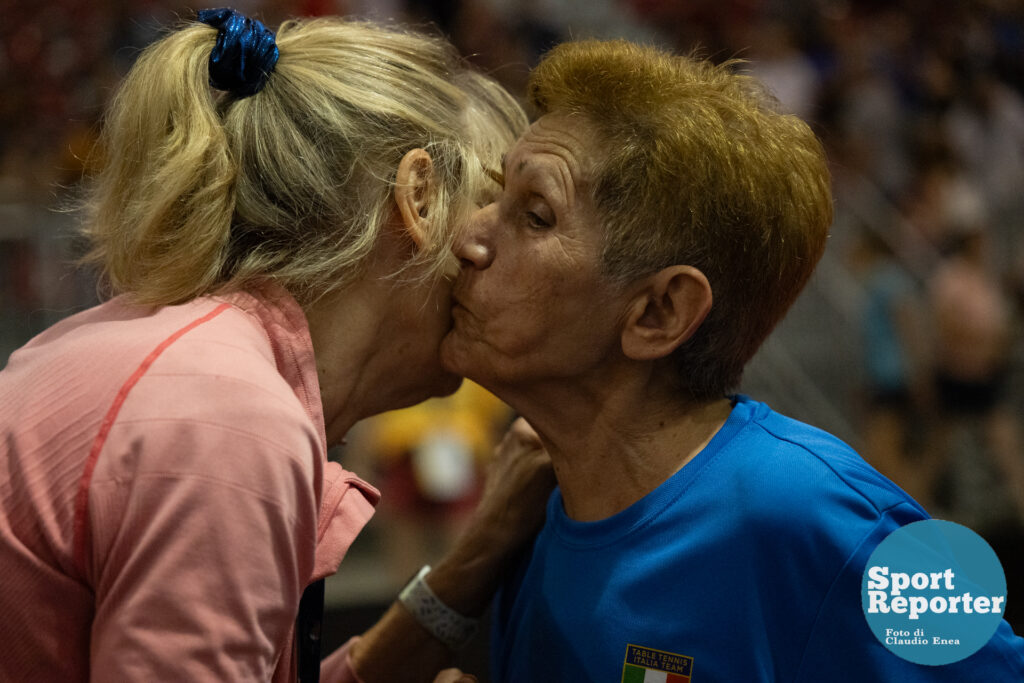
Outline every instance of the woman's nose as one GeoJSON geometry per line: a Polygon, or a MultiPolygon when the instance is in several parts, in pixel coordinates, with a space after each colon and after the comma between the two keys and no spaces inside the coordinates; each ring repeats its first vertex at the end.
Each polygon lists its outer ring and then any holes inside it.
{"type": "Polygon", "coordinates": [[[476,211],[470,218],[467,224],[460,233],[454,245],[454,251],[463,268],[485,269],[490,266],[494,258],[494,247],[491,228],[497,214],[497,204],[492,203],[476,211]]]}

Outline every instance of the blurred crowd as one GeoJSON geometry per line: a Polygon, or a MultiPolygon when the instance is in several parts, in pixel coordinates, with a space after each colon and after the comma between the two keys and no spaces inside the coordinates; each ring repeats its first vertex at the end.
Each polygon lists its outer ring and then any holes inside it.
{"type": "MultiPolygon", "coordinates": [[[[1024,516],[1024,452],[1021,445],[1020,322],[1024,301],[1024,4],[1018,0],[864,0],[241,0],[232,5],[273,25],[290,16],[352,14],[379,20],[395,19],[446,33],[465,55],[520,95],[530,66],[550,46],[569,37],[624,37],[723,60],[737,58],[774,91],[782,107],[810,121],[828,148],[834,174],[836,221],[825,267],[847,269],[860,305],[849,342],[862,349],[853,419],[865,456],[938,515],[964,522],[993,538],[1001,558],[1019,568],[1024,516]]],[[[68,219],[53,221],[54,210],[68,205],[87,165],[105,101],[140,49],[159,34],[160,28],[199,9],[166,0],[51,0],[45,3],[0,0],[0,314],[0,328],[41,309],[61,314],[90,300],[88,280],[52,264],[74,256],[68,219]]],[[[411,488],[416,482],[394,468],[398,453],[414,453],[413,436],[401,445],[373,436],[366,447],[380,450],[384,475],[411,488]]],[[[450,442],[431,446],[445,466],[479,469],[478,454],[455,466],[450,442]]],[[[463,439],[478,445],[480,428],[461,425],[463,439]]],[[[17,330],[22,338],[50,320],[45,317],[17,330]]],[[[407,498],[396,514],[419,515],[407,498]]],[[[485,410],[489,436],[497,413],[485,410]]],[[[460,478],[460,491],[472,492],[473,485],[460,478]]],[[[452,501],[453,515],[466,506],[452,501]]]]}

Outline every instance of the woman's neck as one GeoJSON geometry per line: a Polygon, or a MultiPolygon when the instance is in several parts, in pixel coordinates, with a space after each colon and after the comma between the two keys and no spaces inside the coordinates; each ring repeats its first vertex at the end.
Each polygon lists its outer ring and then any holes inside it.
{"type": "Polygon", "coordinates": [[[358,420],[387,411],[410,406],[431,397],[450,394],[458,388],[462,379],[444,371],[439,362],[439,344],[444,332],[445,316],[438,313],[428,299],[429,289],[445,285],[406,283],[394,278],[368,277],[342,292],[320,301],[306,309],[316,359],[328,444],[337,444],[358,420]]]}
{"type": "Polygon", "coordinates": [[[381,395],[381,372],[377,366],[386,365],[386,355],[374,341],[381,338],[380,330],[383,323],[379,318],[379,309],[374,306],[373,288],[357,286],[320,300],[305,308],[316,359],[328,444],[337,444],[357,421],[374,411],[368,402],[376,393],[381,395]]]}
{"type": "Polygon", "coordinates": [[[541,388],[531,397],[526,391],[509,401],[537,430],[552,458],[567,514],[577,521],[593,521],[606,518],[628,507],[664,482],[702,450],[725,422],[731,411],[731,402],[726,398],[702,403],[688,403],[664,398],[667,394],[651,390],[650,382],[620,378],[593,384],[591,389],[566,385],[541,388]]]}

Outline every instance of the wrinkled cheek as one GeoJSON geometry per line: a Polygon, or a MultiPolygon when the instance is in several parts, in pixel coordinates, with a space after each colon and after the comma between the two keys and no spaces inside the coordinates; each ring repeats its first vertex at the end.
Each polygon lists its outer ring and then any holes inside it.
{"type": "Polygon", "coordinates": [[[479,319],[471,315],[463,309],[455,308],[452,313],[452,331],[451,336],[461,340],[473,339],[479,337],[481,325],[479,319]]]}
{"type": "Polygon", "coordinates": [[[514,359],[527,354],[537,346],[537,341],[531,333],[529,327],[520,322],[509,322],[501,325],[495,325],[491,332],[491,344],[497,353],[505,357],[514,359]]]}

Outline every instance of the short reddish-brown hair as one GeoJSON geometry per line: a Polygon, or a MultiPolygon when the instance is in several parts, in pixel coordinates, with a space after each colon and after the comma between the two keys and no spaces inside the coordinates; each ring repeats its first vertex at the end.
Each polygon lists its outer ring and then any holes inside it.
{"type": "Polygon", "coordinates": [[[577,115],[596,132],[597,167],[588,181],[606,230],[603,261],[607,276],[626,282],[673,264],[690,264],[703,272],[712,286],[713,309],[694,336],[673,353],[676,386],[691,400],[708,400],[725,395],[739,384],[743,368],[806,284],[823,251],[832,217],[830,178],[822,146],[806,122],[780,112],[774,99],[754,78],[737,72],[738,61],[721,65],[623,41],[584,41],[561,44],[548,53],[530,75],[529,98],[540,114],[577,115]]]}

